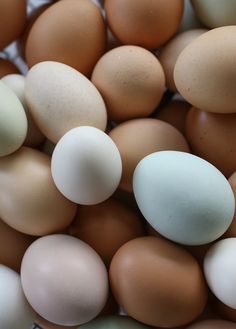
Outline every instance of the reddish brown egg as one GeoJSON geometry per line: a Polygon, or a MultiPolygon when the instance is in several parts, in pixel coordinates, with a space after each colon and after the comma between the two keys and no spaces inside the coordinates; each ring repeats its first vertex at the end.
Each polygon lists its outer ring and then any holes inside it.
{"type": "Polygon", "coordinates": [[[20,73],[19,69],[11,62],[9,60],[0,58],[0,79],[6,75],[11,74],[15,74],[16,72],[16,74],[20,73]]]}
{"type": "Polygon", "coordinates": [[[188,113],[186,124],[186,136],[194,154],[197,155],[210,162],[215,166],[228,178],[236,169],[236,142],[235,144],[236,136],[236,114],[218,114],[206,112],[193,108],[188,113]]]}
{"type": "Polygon", "coordinates": [[[77,216],[71,227],[71,234],[79,238],[91,246],[101,257],[106,265],[108,266],[113,256],[120,247],[128,241],[145,234],[145,230],[144,225],[137,213],[124,204],[113,199],[108,200],[95,206],[79,206],[77,216]]]}
{"type": "MultiPolygon", "coordinates": [[[[236,213],[235,211],[234,217],[230,226],[224,235],[224,237],[236,237],[236,213]]],[[[235,172],[230,176],[229,181],[229,182],[234,193],[235,198],[236,200],[236,172],[235,172]]]]}
{"type": "Polygon", "coordinates": [[[160,327],[170,327],[179,326],[192,322],[203,310],[207,300],[207,290],[202,272],[197,262],[190,253],[179,246],[167,240],[150,236],[135,239],[128,242],[118,250],[113,259],[110,268],[110,280],[112,289],[115,297],[119,303],[127,312],[132,317],[139,321],[149,325],[160,327]]]}

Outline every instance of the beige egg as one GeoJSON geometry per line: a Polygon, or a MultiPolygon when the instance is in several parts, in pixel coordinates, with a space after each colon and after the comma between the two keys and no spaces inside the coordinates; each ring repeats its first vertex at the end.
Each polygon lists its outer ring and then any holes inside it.
{"type": "Polygon", "coordinates": [[[36,150],[24,147],[22,147],[19,151],[12,154],[12,155],[0,158],[0,183],[1,187],[0,194],[0,216],[2,220],[15,229],[26,234],[37,235],[43,235],[62,230],[70,224],[76,212],[76,205],[63,197],[57,189],[53,182],[50,169],[50,157],[36,150]]]}

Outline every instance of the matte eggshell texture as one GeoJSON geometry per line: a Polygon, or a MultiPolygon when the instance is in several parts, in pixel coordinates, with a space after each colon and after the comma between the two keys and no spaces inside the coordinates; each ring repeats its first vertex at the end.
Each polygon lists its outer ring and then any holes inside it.
{"type": "Polygon", "coordinates": [[[219,113],[236,113],[236,107],[235,79],[236,75],[236,59],[234,55],[236,51],[236,26],[226,26],[211,30],[203,34],[193,41],[182,51],[177,60],[174,71],[174,78],[176,86],[181,95],[190,103],[194,106],[205,111],[219,113]]]}
{"type": "Polygon", "coordinates": [[[0,265],[0,302],[1,306],[0,317],[1,328],[4,329],[14,329],[12,328],[23,329],[30,328],[34,321],[36,315],[28,303],[24,295],[22,288],[19,274],[15,272],[9,268],[3,265],[0,265]]]}
{"type": "Polygon", "coordinates": [[[206,320],[199,322],[198,322],[187,327],[186,329],[236,329],[236,323],[234,323],[229,321],[225,321],[220,319],[214,319],[210,320],[206,320]]]}
{"type": "Polygon", "coordinates": [[[140,323],[133,319],[129,317],[125,316],[109,316],[105,317],[100,317],[88,323],[81,326],[80,329],[149,329],[150,327],[141,323],[140,323]]]}
{"type": "Polygon", "coordinates": [[[51,167],[53,179],[60,192],[70,200],[79,204],[86,205],[90,205],[97,204],[106,200],[114,193],[119,184],[122,170],[122,165],[120,155],[116,146],[110,137],[100,130],[93,127],[83,126],[71,130],[64,135],[60,140],[53,151],[51,167]]]}
{"type": "Polygon", "coordinates": [[[40,129],[46,137],[55,143],[69,130],[75,127],[85,125],[94,126],[102,130],[106,129],[107,116],[104,101],[96,88],[88,79],[79,72],[65,64],[48,61],[37,64],[30,69],[26,77],[26,88],[25,86],[26,99],[33,118],[40,129]]]}
{"type": "Polygon", "coordinates": [[[46,319],[59,325],[70,326],[82,324],[91,320],[97,316],[102,309],[106,302],[108,291],[108,282],[106,269],[102,261],[96,252],[90,247],[79,239],[72,237],[58,234],[44,237],[37,240],[32,244],[26,252],[22,262],[21,273],[21,278],[24,292],[29,302],[37,312],[46,319]]]}
{"type": "Polygon", "coordinates": [[[214,240],[221,236],[228,228],[233,218],[235,209],[235,201],[233,192],[226,178],[212,165],[206,161],[200,158],[188,153],[174,151],[160,151],[152,154],[144,158],[135,169],[133,181],[133,187],[136,200],[142,213],[149,223],[160,233],[166,237],[176,242],[189,245],[196,245],[205,244],[214,240]]]}
{"type": "Polygon", "coordinates": [[[27,120],[25,112],[23,107],[19,100],[12,90],[5,85],[1,80],[0,83],[0,101],[1,99],[0,108],[0,157],[5,156],[12,153],[21,147],[26,137],[27,129],[27,120]]]}

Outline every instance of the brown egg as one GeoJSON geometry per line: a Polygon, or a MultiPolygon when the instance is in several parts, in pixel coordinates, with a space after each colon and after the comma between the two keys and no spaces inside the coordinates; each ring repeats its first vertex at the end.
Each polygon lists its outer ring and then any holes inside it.
{"type": "Polygon", "coordinates": [[[9,60],[0,58],[0,79],[6,75],[11,74],[15,74],[16,72],[16,74],[20,73],[19,69],[11,62],[9,60]]]}
{"type": "Polygon", "coordinates": [[[149,49],[156,48],[168,41],[176,31],[180,23],[183,12],[183,0],[154,0],[105,0],[105,10],[109,25],[114,34],[122,43],[142,46],[149,49]]]}
{"type": "Polygon", "coordinates": [[[37,235],[43,235],[62,230],[70,224],[74,217],[76,210],[76,205],[65,198],[57,189],[52,179],[50,167],[50,157],[36,150],[24,147],[23,146],[20,150],[8,156],[0,158],[0,183],[1,187],[0,194],[0,216],[2,220],[15,229],[26,234],[37,235]]]}
{"type": "Polygon", "coordinates": [[[122,203],[113,199],[109,199],[106,201],[94,206],[79,206],[76,218],[71,227],[71,234],[79,238],[91,246],[101,257],[106,265],[108,266],[113,256],[120,247],[128,241],[140,236],[145,235],[145,228],[139,216],[139,214],[122,203]]]}
{"type": "Polygon", "coordinates": [[[159,56],[158,57],[162,66],[163,67],[166,79],[166,84],[168,89],[175,92],[177,91],[174,80],[173,74],[176,61],[178,57],[182,51],[191,41],[195,39],[202,34],[208,31],[209,30],[203,29],[193,29],[195,30],[191,30],[183,32],[179,34],[172,39],[162,48],[159,56]]]}
{"type": "Polygon", "coordinates": [[[126,310],[129,315],[139,321],[151,326],[169,327],[185,325],[195,319],[204,309],[207,299],[207,290],[202,272],[196,260],[185,250],[179,246],[167,240],[150,236],[135,239],[130,241],[120,248],[113,258],[110,269],[110,281],[114,296],[122,307],[126,310]]]}
{"type": "MultiPolygon", "coordinates": [[[[235,211],[234,217],[230,226],[224,235],[224,237],[236,237],[236,213],[235,211]]],[[[234,193],[235,199],[236,201],[236,170],[229,178],[229,180],[228,180],[234,193]]]]}
{"type": "Polygon", "coordinates": [[[132,191],[132,181],[133,173],[138,163],[146,156],[154,152],[165,150],[173,150],[189,152],[188,144],[183,136],[176,128],[165,122],[160,120],[150,118],[136,119],[125,122],[119,125],[110,131],[109,135],[115,143],[119,150],[121,156],[123,169],[122,172],[122,176],[119,187],[127,191],[132,191]]]}
{"type": "Polygon", "coordinates": [[[188,329],[236,329],[236,324],[232,322],[219,319],[213,319],[209,320],[206,320],[195,323],[185,328],[188,329]]]}
{"type": "Polygon", "coordinates": [[[23,31],[27,20],[26,10],[27,0],[0,0],[0,32],[1,30],[0,39],[0,51],[13,41],[18,38],[23,31]]]}
{"type": "Polygon", "coordinates": [[[105,50],[106,46],[106,30],[102,16],[98,7],[90,1],[86,0],[61,0],[50,7],[40,16],[34,24],[29,34],[26,45],[26,58],[27,62],[30,67],[39,62],[48,60],[61,62],[74,68],[86,75],[90,74],[95,64],[105,50]]]}
{"type": "Polygon", "coordinates": [[[216,310],[221,317],[230,321],[236,322],[236,310],[231,308],[215,298],[214,303],[215,310],[216,310]]]}
{"type": "MultiPolygon", "coordinates": [[[[0,219],[0,263],[7,266],[16,271],[19,272],[22,259],[24,254],[26,250],[29,246],[34,240],[33,236],[26,235],[15,230],[6,224],[0,219]]],[[[18,219],[16,216],[16,220],[18,219]]]]}
{"type": "Polygon", "coordinates": [[[186,122],[186,135],[192,149],[193,153],[205,159],[210,162],[215,166],[228,178],[236,169],[236,146],[235,142],[236,138],[236,114],[216,114],[202,111],[192,107],[188,114],[186,122]]]}
{"type": "Polygon", "coordinates": [[[107,106],[108,117],[117,122],[139,117],[144,117],[148,116],[155,110],[156,106],[160,103],[164,90],[165,79],[163,70],[157,58],[150,52],[143,48],[135,46],[120,46],[108,52],[99,60],[94,69],[92,76],[92,81],[101,93],[107,106]]]}
{"type": "Polygon", "coordinates": [[[185,123],[187,114],[191,106],[191,105],[184,101],[180,100],[174,100],[170,102],[165,106],[158,111],[156,115],[156,118],[166,122],[170,124],[176,128],[182,133],[185,134],[185,123]]]}
{"type": "Polygon", "coordinates": [[[38,315],[36,320],[35,323],[38,326],[40,326],[40,328],[45,329],[78,329],[78,327],[64,326],[57,325],[50,322],[43,318],[38,315]]]}

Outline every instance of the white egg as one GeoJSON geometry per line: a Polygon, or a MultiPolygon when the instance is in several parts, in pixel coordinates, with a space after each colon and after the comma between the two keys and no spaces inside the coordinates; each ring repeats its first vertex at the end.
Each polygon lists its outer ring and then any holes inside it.
{"type": "Polygon", "coordinates": [[[136,200],[141,211],[148,222],[160,233],[164,236],[176,242],[189,245],[198,245],[208,243],[220,237],[228,228],[233,218],[235,207],[235,201],[233,192],[227,180],[220,171],[208,162],[198,157],[188,153],[173,151],[160,151],[147,156],[139,163],[135,170],[133,178],[133,188],[136,200]]]}
{"type": "Polygon", "coordinates": [[[204,271],[207,282],[209,287],[219,300],[231,308],[236,309],[236,293],[235,295],[236,287],[236,238],[229,238],[218,241],[214,244],[208,251],[204,259],[204,271]]]}
{"type": "Polygon", "coordinates": [[[115,144],[109,136],[100,130],[93,127],[84,126],[75,128],[66,133],[60,140],[53,151],[51,167],[53,179],[57,187],[62,194],[70,200],[78,204],[87,205],[97,204],[106,200],[112,195],[118,186],[121,178],[122,168],[121,158],[118,150],[115,144]]]}
{"type": "Polygon", "coordinates": [[[24,295],[22,288],[19,274],[4,265],[0,265],[0,321],[0,329],[29,329],[32,325],[35,319],[36,315],[28,303],[24,295]]]}

